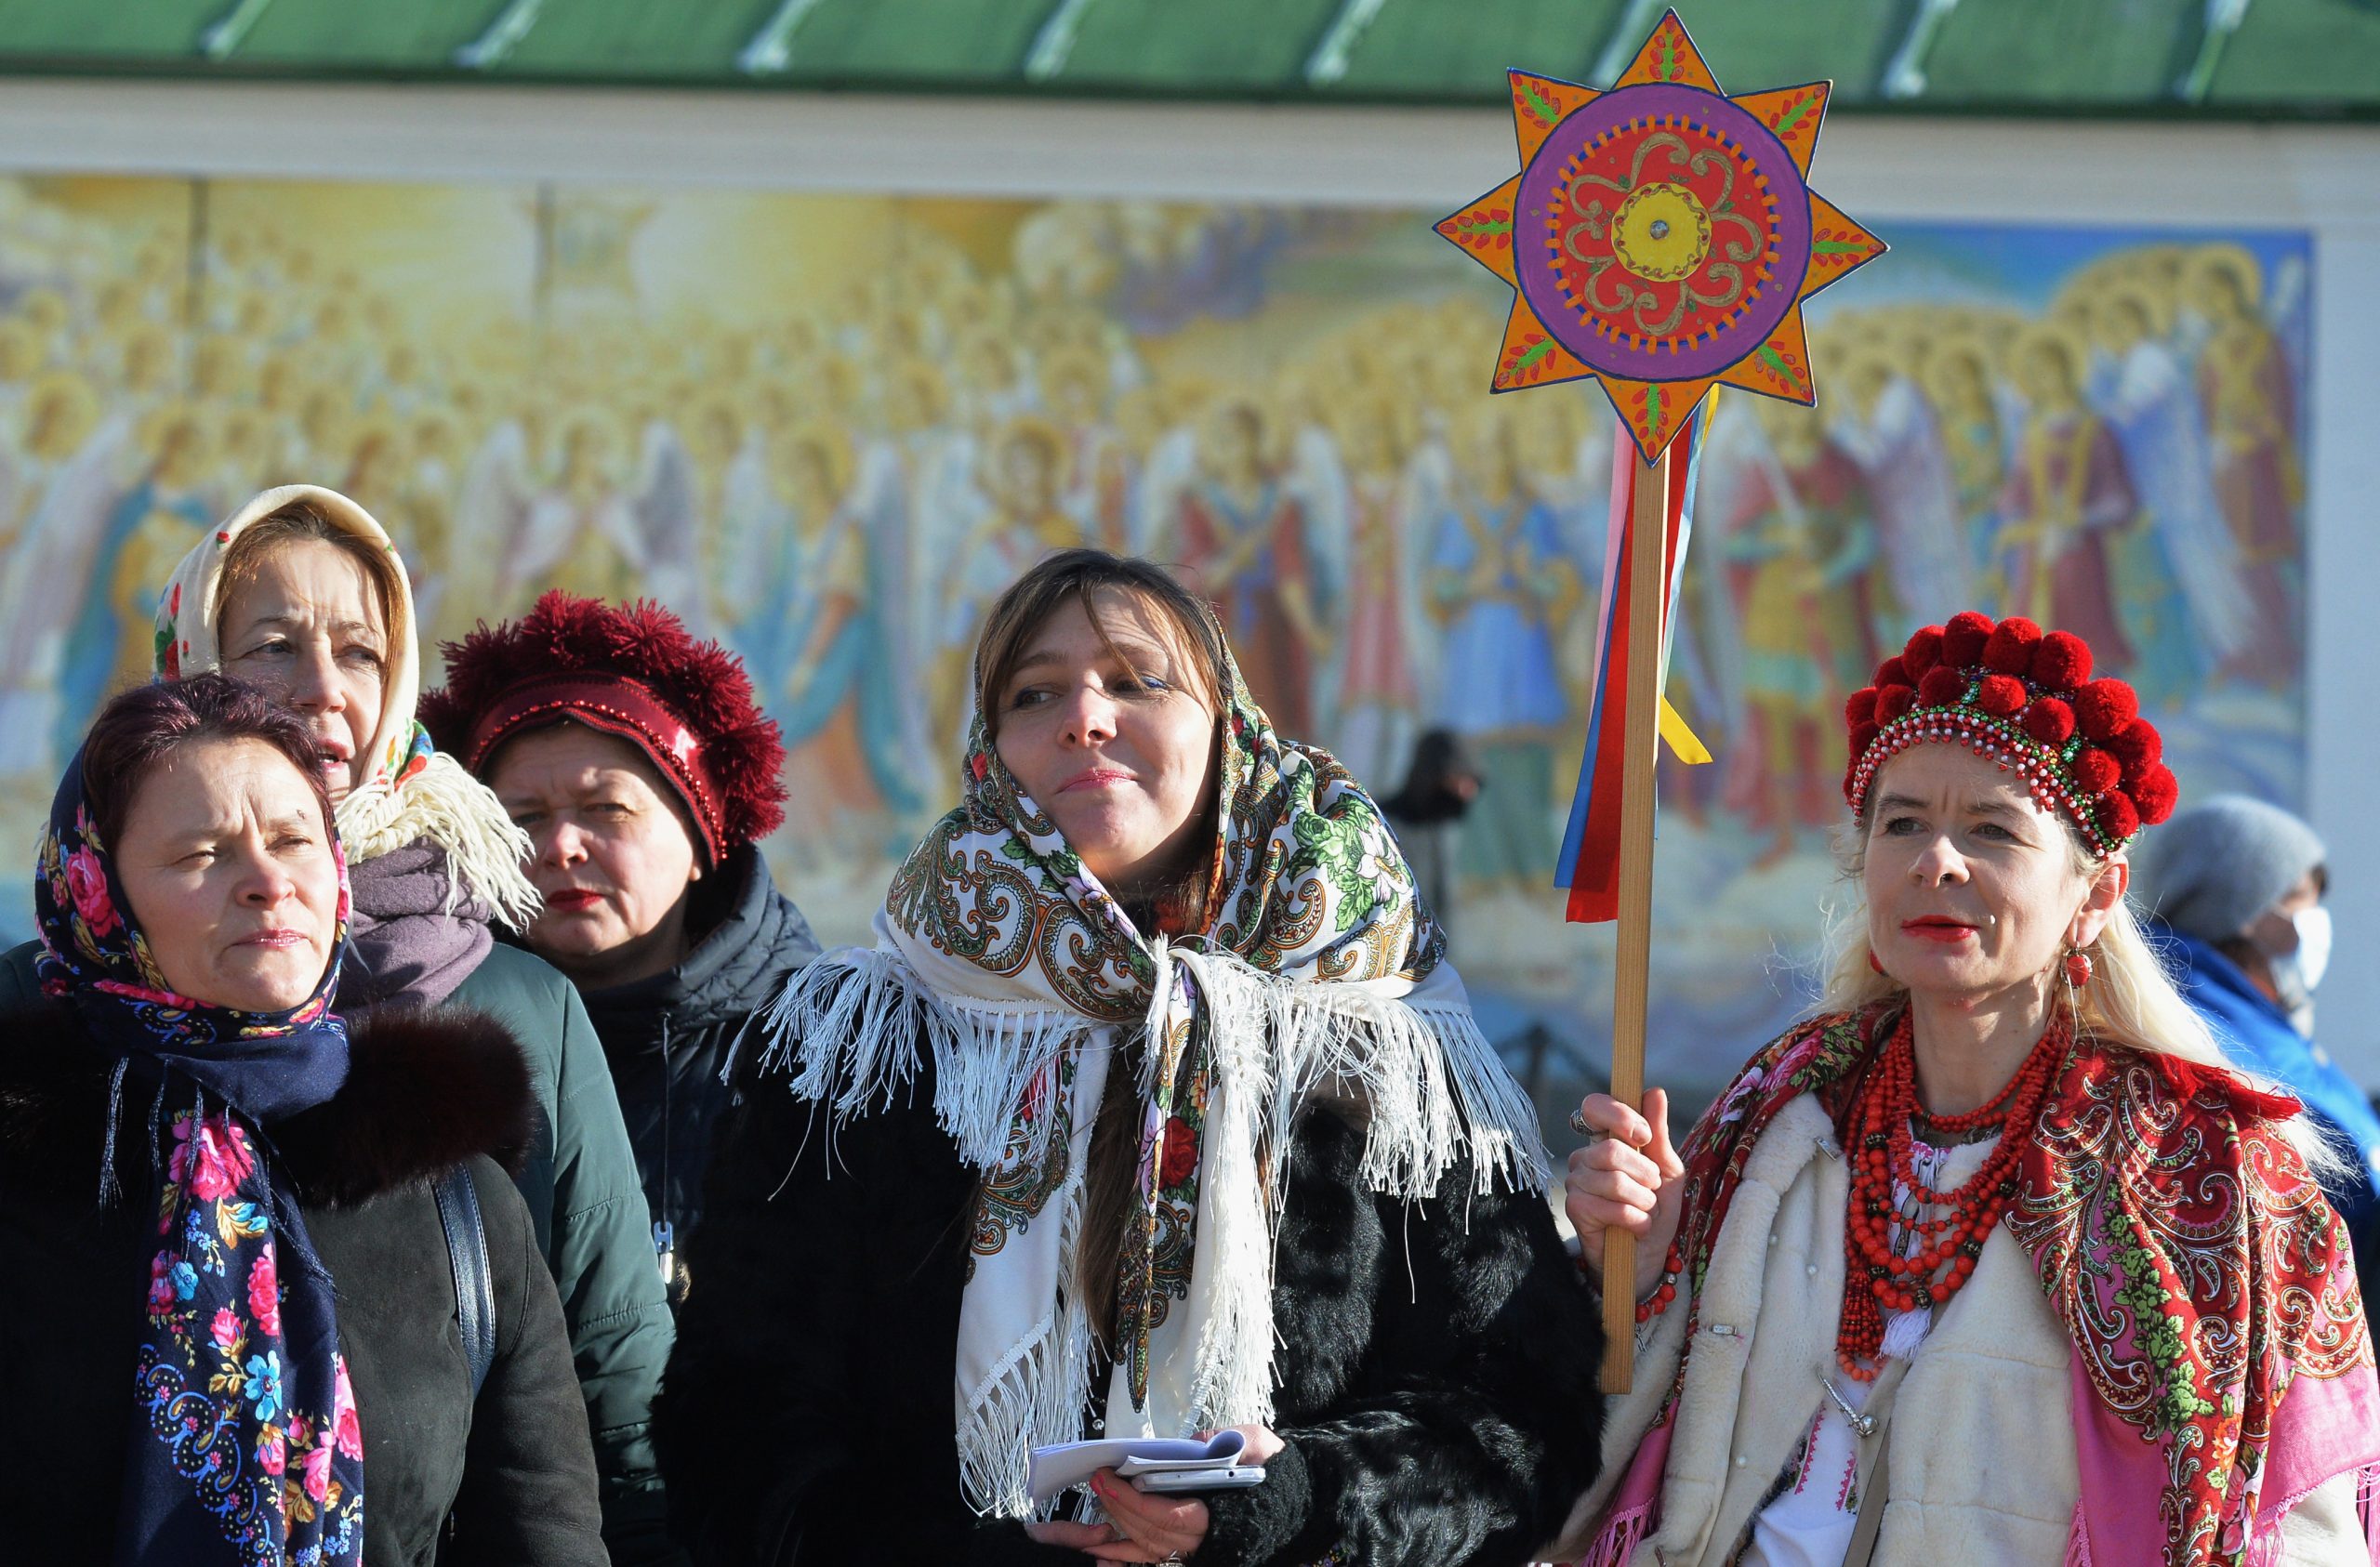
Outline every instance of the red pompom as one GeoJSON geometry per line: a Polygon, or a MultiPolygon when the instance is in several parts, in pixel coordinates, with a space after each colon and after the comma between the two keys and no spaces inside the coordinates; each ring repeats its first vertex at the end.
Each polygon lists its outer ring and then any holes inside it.
{"type": "Polygon", "coordinates": [[[2054,631],[2043,636],[2035,650],[2030,679],[2043,690],[2073,691],[2090,679],[2093,660],[2089,648],[2080,638],[2065,631],[2054,631]]]}
{"type": "Polygon", "coordinates": [[[2073,736],[2076,726],[2074,710],[2064,701],[2052,696],[2035,699],[2025,710],[2020,721],[2026,731],[2036,740],[2052,746],[2061,745],[2073,736]]]}
{"type": "Polygon", "coordinates": [[[2101,744],[2123,765],[2128,776],[2137,775],[2143,769],[2162,761],[2162,738],[2156,729],[2145,720],[2135,719],[2107,735],[2101,744]]]}
{"type": "Polygon", "coordinates": [[[2161,763],[2150,763],[2128,791],[2142,821],[2149,824],[2156,824],[2169,818],[2178,801],[2178,783],[2172,771],[2161,763]]]}
{"type": "Polygon", "coordinates": [[[1915,707],[1918,692],[1904,683],[1879,688],[1874,720],[1881,725],[1889,724],[1905,716],[1915,707]]]}
{"type": "Polygon", "coordinates": [[[1872,721],[1853,724],[1848,734],[1848,748],[1850,757],[1855,763],[1881,733],[1881,726],[1872,721]]]}
{"type": "Polygon", "coordinates": [[[1943,628],[1942,662],[1963,668],[1980,663],[1985,645],[1995,627],[1991,618],[1969,610],[1953,616],[1943,628]]]}
{"type": "Polygon", "coordinates": [[[1879,692],[1875,688],[1870,687],[1855,692],[1845,702],[1844,715],[1847,725],[1855,729],[1861,724],[1874,721],[1879,692]]]}
{"type": "Polygon", "coordinates": [[[1930,625],[1920,628],[1910,637],[1900,656],[1906,670],[1914,677],[1920,677],[1941,661],[1943,628],[1937,625],[1930,625]]]}
{"type": "Polygon", "coordinates": [[[2121,793],[2109,795],[2098,804],[2096,821],[2102,836],[2119,841],[2130,838],[2141,828],[2141,816],[2132,800],[2121,793]]]}
{"type": "Polygon", "coordinates": [[[1993,674],[1984,678],[1978,686],[1977,705],[1986,713],[2003,718],[2016,714],[2026,704],[2027,694],[2024,685],[2019,679],[2005,674],[1993,674]]]}
{"type": "Polygon", "coordinates": [[[2074,693],[2073,704],[2082,732],[2095,741],[2105,740],[2138,716],[2138,701],[2134,689],[2122,679],[2106,678],[2091,681],[2074,693]]]}
{"type": "Polygon", "coordinates": [[[1958,704],[1965,693],[1966,680],[1957,668],[1944,665],[1927,671],[1919,683],[1918,693],[1920,704],[1928,707],[1947,707],[1958,704]]]}
{"type": "Polygon", "coordinates": [[[443,643],[446,686],[422,694],[418,714],[434,744],[461,759],[480,718],[523,680],[556,672],[587,673],[638,682],[698,737],[700,764],[716,796],[722,851],[764,836],[782,823],[787,792],[782,778],[784,749],[778,723],[764,715],[742,660],[716,642],[694,638],[675,614],[651,600],[615,605],[555,590],[546,592],[525,616],[490,628],[483,623],[462,641],[443,643]]]}
{"type": "Polygon", "coordinates": [[[1918,676],[1909,670],[1903,659],[1897,655],[1884,660],[1877,668],[1873,684],[1879,688],[1899,685],[1914,685],[1918,676]]]}
{"type": "Polygon", "coordinates": [[[2087,748],[2078,754],[2070,765],[2070,771],[2081,795],[2086,797],[2100,796],[2114,788],[2121,780],[2121,767],[2112,756],[2102,750],[2087,748]]]}
{"type": "Polygon", "coordinates": [[[1983,664],[1996,673],[2022,678],[2030,672],[2035,649],[2042,639],[2041,628],[2033,622],[2019,615],[2002,620],[1987,639],[1982,655],[1983,664]]]}

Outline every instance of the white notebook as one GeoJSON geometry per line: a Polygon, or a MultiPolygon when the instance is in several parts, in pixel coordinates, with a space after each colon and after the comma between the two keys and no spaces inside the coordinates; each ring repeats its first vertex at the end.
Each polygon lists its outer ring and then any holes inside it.
{"type": "Polygon", "coordinates": [[[1227,1429],[1207,1440],[1143,1438],[1094,1441],[1042,1446],[1032,1448],[1028,1484],[1035,1503],[1048,1502],[1075,1485],[1085,1484],[1099,1468],[1113,1468],[1125,1479],[1154,1473],[1230,1468],[1236,1465],[1246,1448],[1246,1433],[1227,1429]]]}

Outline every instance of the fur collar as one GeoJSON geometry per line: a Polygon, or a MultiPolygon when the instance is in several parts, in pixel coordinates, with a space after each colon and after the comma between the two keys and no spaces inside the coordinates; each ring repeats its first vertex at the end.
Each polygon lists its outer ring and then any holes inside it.
{"type": "MultiPolygon", "coordinates": [[[[350,1071],[332,1100],[266,1129],[294,1188],[312,1207],[339,1208],[440,1174],[475,1154],[486,1154],[516,1175],[537,1137],[538,1114],[525,1061],[516,1040],[503,1026],[483,1013],[449,1007],[429,1011],[377,1011],[350,1021],[350,1071]]],[[[46,1002],[0,1012],[0,1184],[86,1203],[96,1194],[106,1127],[110,1076],[105,1062],[82,1047],[80,1024],[66,1007],[46,1002]]],[[[117,1178],[131,1191],[144,1161],[150,1134],[147,1096],[127,1091],[116,1141],[117,1178]]]]}

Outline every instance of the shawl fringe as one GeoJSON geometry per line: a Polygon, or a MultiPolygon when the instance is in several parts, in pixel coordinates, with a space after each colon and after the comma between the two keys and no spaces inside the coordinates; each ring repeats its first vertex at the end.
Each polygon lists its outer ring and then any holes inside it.
{"type": "Polygon", "coordinates": [[[522,931],[543,908],[543,901],[522,868],[535,852],[529,836],[509,820],[491,791],[443,752],[431,752],[423,767],[396,784],[380,777],[351,792],[337,808],[337,827],[350,860],[360,863],[427,837],[445,852],[455,889],[467,888],[493,907],[509,927],[522,931]]]}
{"type": "MultiPolygon", "coordinates": [[[[1650,1503],[1638,1505],[1608,1517],[1586,1551],[1572,1567],[1625,1567],[1635,1554],[1648,1530],[1653,1508],[1650,1503]]],[[[2075,1567],[2069,1553],[2068,1567],[2075,1567]]]]}
{"type": "MultiPolygon", "coordinates": [[[[1233,1047],[1242,1084],[1271,1078],[1262,1123],[1268,1147],[1286,1149],[1293,1117],[1315,1096],[1354,1100],[1367,1126],[1362,1175],[1371,1190],[1404,1200],[1435,1198],[1444,1173],[1468,1152],[1477,1192],[1534,1190],[1550,1183],[1553,1165],[1531,1105],[1462,1003],[1367,995],[1355,986],[1282,980],[1229,956],[1171,948],[1169,958],[1188,968],[1205,997],[1217,1042],[1233,1047]]],[[[934,1113],[968,1164],[985,1169],[1002,1157],[1025,1085],[1069,1047],[1108,1026],[1066,1009],[946,996],[932,992],[896,951],[847,947],[830,952],[798,973],[762,1016],[761,1073],[788,1072],[795,1097],[829,1107],[840,1124],[909,1089],[922,1063],[920,1039],[934,1060],[934,1113]]],[[[1287,1173],[1276,1159],[1268,1175],[1268,1205],[1276,1207],[1287,1173]]]]}
{"type": "MultiPolygon", "coordinates": [[[[1460,1000],[1414,1003],[1346,985],[1280,980],[1233,957],[1158,943],[1149,1030],[1166,1027],[1176,964],[1199,992],[1216,1062],[1218,1091],[1208,1106],[1197,1251],[1218,1283],[1192,1370],[1189,1425],[1202,1429],[1272,1419],[1274,1384],[1273,1266],[1296,1118],[1310,1100],[1350,1103],[1365,1133],[1361,1177],[1372,1191],[1408,1201],[1430,1198],[1466,1152],[1474,1160],[1474,1190],[1542,1188],[1552,1167],[1530,1105],[1460,1000]]],[[[1062,1008],[937,994],[896,950],[840,948],[800,972],[763,1016],[760,1073],[786,1073],[795,1097],[828,1108],[837,1126],[910,1093],[930,1051],[934,1114],[966,1165],[982,1172],[1022,1156],[1038,1164],[1062,1116],[1032,1116],[1027,1148],[1012,1146],[1018,1107],[1032,1085],[1054,1086],[1059,1058],[1078,1047],[1106,1049],[1117,1027],[1062,1008]]],[[[1054,1197],[1061,1227],[1058,1297],[997,1366],[957,1397],[957,1442],[964,1495],[982,1515],[1037,1516],[1026,1485],[1030,1446],[1077,1440],[1091,1396],[1091,1340],[1076,1271],[1085,1172],[1074,1167],[1054,1197]]]]}
{"type": "Polygon", "coordinates": [[[2078,1500],[2072,1515],[2062,1567],[2093,1567],[2093,1560],[2083,1505],[2078,1500]]]}
{"type": "Polygon", "coordinates": [[[1045,1519],[1054,1514],[1057,1500],[1037,1507],[1029,1495],[1029,1449],[1079,1440],[1083,1414],[1091,1400],[1091,1336],[1079,1304],[1079,1282],[1076,1267],[1082,1220],[1083,1172],[1077,1168],[1058,1194],[1062,1286],[1058,1298],[1002,1363],[957,1400],[956,1442],[963,1495],[979,1515],[1045,1519]],[[1027,1434],[1024,1444],[1015,1441],[1018,1431],[1027,1434]]]}

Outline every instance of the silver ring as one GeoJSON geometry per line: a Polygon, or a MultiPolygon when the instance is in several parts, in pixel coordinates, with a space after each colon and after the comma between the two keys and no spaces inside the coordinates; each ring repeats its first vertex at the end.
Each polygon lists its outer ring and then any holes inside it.
{"type": "Polygon", "coordinates": [[[1593,1135],[1593,1129],[1585,1120],[1582,1110],[1574,1109],[1568,1118],[1568,1124],[1574,1131],[1583,1136],[1593,1135]]]}

